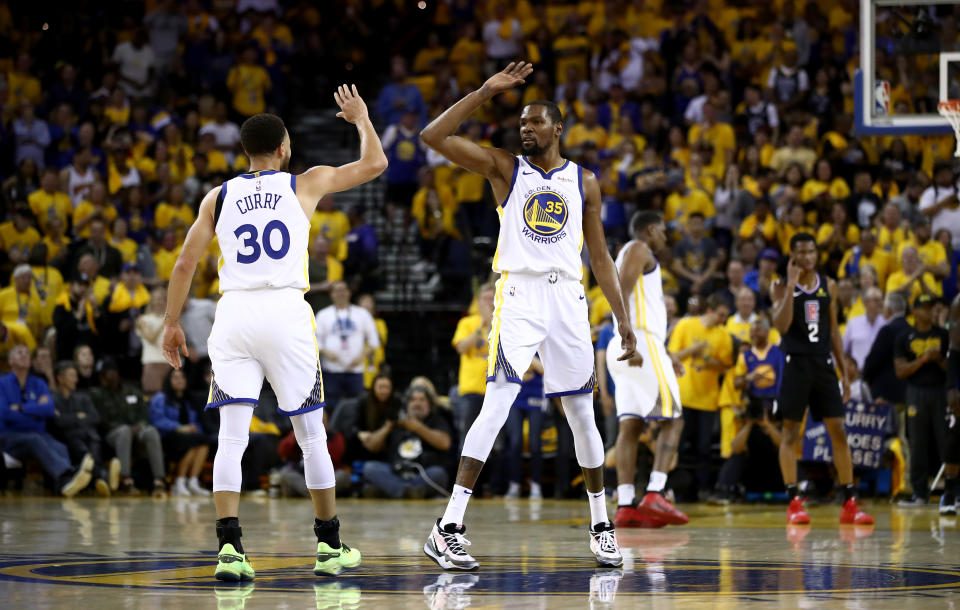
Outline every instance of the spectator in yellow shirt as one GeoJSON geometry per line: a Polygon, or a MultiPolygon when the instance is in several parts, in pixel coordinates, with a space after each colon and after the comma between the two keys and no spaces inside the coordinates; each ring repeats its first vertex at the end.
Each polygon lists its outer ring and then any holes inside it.
{"type": "Polygon", "coordinates": [[[246,117],[264,112],[266,107],[265,94],[271,87],[271,80],[266,70],[256,62],[258,53],[256,46],[250,45],[241,53],[241,61],[230,70],[227,77],[227,87],[233,95],[233,107],[236,112],[246,117]]]}
{"type": "Polygon", "coordinates": [[[852,247],[843,255],[838,271],[838,278],[860,275],[860,268],[867,265],[872,266],[877,276],[878,286],[885,287],[891,270],[891,263],[890,256],[885,251],[878,248],[876,235],[870,231],[862,231],[860,237],[860,244],[852,247]]]}
{"type": "Polygon", "coordinates": [[[41,238],[39,233],[31,224],[31,214],[30,209],[20,205],[14,207],[11,220],[0,224],[0,239],[2,239],[2,247],[6,252],[11,263],[17,264],[26,261],[30,250],[41,238]]]}
{"type": "Polygon", "coordinates": [[[30,53],[22,52],[17,57],[15,68],[7,73],[7,82],[8,98],[5,105],[11,108],[17,107],[22,101],[26,101],[33,105],[39,105],[43,100],[43,93],[40,80],[29,73],[32,61],[30,53]]]}
{"type": "Polygon", "coordinates": [[[90,223],[97,218],[109,223],[115,219],[117,215],[116,207],[108,202],[106,185],[98,181],[92,187],[88,198],[84,199],[73,211],[73,230],[75,235],[85,239],[90,237],[90,223]]]}
{"type": "Polygon", "coordinates": [[[764,196],[757,199],[754,205],[754,212],[747,216],[741,224],[739,231],[739,236],[741,240],[751,240],[758,239],[768,245],[776,243],[777,231],[777,224],[773,215],[770,211],[770,205],[768,197],[764,196]]]}
{"type": "Polygon", "coordinates": [[[172,270],[180,251],[175,232],[171,230],[165,230],[162,235],[162,238],[160,246],[153,255],[156,276],[165,282],[169,280],[172,270]]]}
{"type": "MultiPolygon", "coordinates": [[[[890,256],[894,257],[900,249],[901,244],[905,243],[910,237],[909,229],[905,228],[901,223],[902,218],[900,210],[894,203],[887,203],[883,208],[881,215],[881,223],[878,230],[878,247],[887,252],[890,256]]],[[[899,259],[894,259],[894,267],[898,267],[899,259]]]]}
{"type": "Polygon", "coordinates": [[[719,121],[716,108],[712,102],[708,100],[703,105],[702,111],[703,115],[703,122],[695,124],[690,128],[688,135],[688,142],[692,148],[704,143],[710,144],[714,150],[714,154],[718,157],[717,161],[722,163],[723,168],[733,161],[733,156],[736,149],[736,140],[734,131],[731,125],[719,121]]]}
{"type": "Polygon", "coordinates": [[[458,380],[459,408],[454,408],[454,419],[462,440],[479,413],[482,406],[488,375],[488,357],[490,333],[492,323],[495,289],[493,285],[487,284],[478,289],[478,314],[466,316],[459,321],[452,340],[452,345],[460,356],[458,380]]]}
{"type": "Polygon", "coordinates": [[[388,337],[388,328],[384,319],[376,315],[376,304],[373,296],[369,294],[363,294],[358,297],[357,301],[357,305],[367,310],[373,319],[376,327],[379,339],[379,345],[373,353],[364,360],[364,384],[366,388],[370,387],[375,376],[380,372],[385,360],[385,347],[388,337]]]}
{"type": "Polygon", "coordinates": [[[803,128],[799,126],[793,126],[787,136],[785,145],[777,149],[770,161],[770,165],[777,173],[782,173],[791,165],[795,163],[800,164],[806,174],[810,174],[817,159],[817,153],[812,149],[805,145],[803,128]]]}
{"type": "Polygon", "coordinates": [[[924,267],[941,281],[951,274],[945,248],[940,242],[931,239],[931,222],[929,218],[924,216],[918,216],[913,225],[912,237],[901,244],[897,253],[898,260],[902,260],[903,250],[906,246],[912,246],[917,249],[921,261],[924,267]]]}
{"type": "Polygon", "coordinates": [[[73,210],[73,206],[68,195],[59,190],[60,182],[59,176],[56,170],[52,168],[47,168],[42,172],[40,184],[41,188],[28,195],[28,201],[30,208],[41,227],[45,226],[51,216],[58,216],[62,221],[66,227],[73,210]]]}
{"type": "Polygon", "coordinates": [[[685,175],[679,171],[671,171],[667,178],[667,187],[671,194],[667,198],[665,203],[664,218],[671,230],[678,231],[682,226],[686,225],[691,214],[699,213],[708,221],[714,218],[716,212],[711,196],[699,189],[688,189],[685,184],[685,175]]]}
{"type": "Polygon", "coordinates": [[[796,203],[791,205],[788,212],[786,221],[779,223],[778,232],[778,237],[780,252],[785,253],[789,252],[789,246],[790,240],[795,234],[803,232],[812,234],[816,232],[814,229],[804,224],[804,210],[802,205],[796,203]]]}
{"type": "Polygon", "coordinates": [[[435,63],[446,59],[449,51],[446,47],[441,44],[439,34],[435,31],[431,31],[427,34],[426,45],[420,48],[414,59],[412,69],[415,74],[424,74],[432,71],[435,63]]]}
{"type": "Polygon", "coordinates": [[[697,478],[699,489],[710,489],[710,464],[713,433],[718,424],[717,413],[720,388],[719,377],[733,365],[733,342],[729,333],[722,327],[730,311],[721,295],[715,294],[707,297],[701,315],[685,317],[677,322],[669,340],[668,351],[683,363],[684,373],[678,378],[681,400],[684,407],[684,435],[694,449],[697,457],[697,478]]]}
{"type": "Polygon", "coordinates": [[[411,210],[411,214],[418,224],[422,241],[421,253],[428,259],[432,258],[434,247],[439,245],[445,235],[459,240],[461,236],[455,224],[455,215],[458,208],[457,201],[452,190],[448,185],[435,182],[433,169],[424,169],[421,180],[421,187],[414,196],[411,210]]]}
{"type": "Polygon", "coordinates": [[[607,147],[607,132],[598,122],[597,108],[592,105],[584,105],[582,120],[574,125],[567,133],[563,143],[565,149],[572,155],[586,143],[591,141],[599,150],[607,147]]]}
{"type": "Polygon", "coordinates": [[[840,262],[849,248],[860,242],[860,229],[848,219],[845,203],[837,201],[831,206],[831,222],[825,223],[816,231],[816,238],[818,247],[821,251],[821,264],[830,261],[831,275],[833,270],[840,262]]]}
{"type": "Polygon", "coordinates": [[[123,263],[135,263],[137,259],[137,252],[138,246],[135,241],[127,237],[128,227],[127,221],[123,218],[115,218],[111,225],[111,231],[109,239],[109,244],[120,252],[123,263]]]}
{"type": "Polygon", "coordinates": [[[902,249],[901,270],[896,271],[889,276],[886,283],[886,294],[896,291],[903,293],[910,303],[922,293],[937,298],[942,297],[942,283],[937,281],[933,275],[922,262],[916,247],[908,245],[902,249]]]}
{"type": "Polygon", "coordinates": [[[49,324],[52,320],[46,320],[45,308],[36,290],[33,286],[34,275],[30,266],[26,264],[19,264],[12,273],[13,285],[0,290],[0,318],[5,324],[18,323],[27,327],[35,338],[40,336],[45,324],[49,324]]]}
{"type": "Polygon", "coordinates": [[[184,200],[183,186],[179,184],[173,184],[169,187],[167,200],[161,203],[156,207],[154,222],[157,229],[170,229],[175,231],[180,242],[185,235],[186,231],[195,221],[195,215],[192,209],[184,200]]]}
{"type": "MultiPolygon", "coordinates": [[[[737,291],[735,304],[736,312],[727,319],[724,328],[729,334],[743,343],[751,343],[751,325],[759,318],[755,310],[756,304],[756,295],[750,287],[744,286],[737,291]]],[[[772,327],[769,332],[769,344],[777,345],[780,341],[779,331],[772,327]]]]}
{"type": "Polygon", "coordinates": [[[347,245],[345,239],[351,228],[349,219],[345,213],[335,207],[335,200],[333,195],[327,195],[319,201],[310,221],[310,236],[311,242],[318,235],[323,235],[330,244],[331,253],[339,261],[345,260],[347,255],[347,245]]]}
{"type": "Polygon", "coordinates": [[[0,371],[9,371],[8,359],[8,355],[11,349],[18,345],[26,345],[32,352],[36,347],[36,341],[27,327],[17,322],[5,323],[0,322],[0,362],[4,362],[4,366],[0,366],[0,371]]]}
{"type": "Polygon", "coordinates": [[[816,198],[831,198],[835,200],[845,200],[850,194],[850,189],[846,181],[839,177],[834,178],[830,161],[821,158],[816,164],[814,177],[807,180],[803,185],[800,195],[800,202],[806,203],[816,198]]]}

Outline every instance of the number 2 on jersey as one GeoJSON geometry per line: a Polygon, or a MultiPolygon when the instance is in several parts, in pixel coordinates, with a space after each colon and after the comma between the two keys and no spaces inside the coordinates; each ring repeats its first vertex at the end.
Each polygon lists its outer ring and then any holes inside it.
{"type": "Polygon", "coordinates": [[[811,322],[807,324],[808,334],[808,338],[811,343],[815,343],[818,342],[819,336],[819,323],[815,322],[811,322]]]}
{"type": "Polygon", "coordinates": [[[270,259],[279,260],[288,252],[290,245],[290,236],[287,227],[279,220],[272,220],[264,226],[262,245],[258,242],[258,228],[251,224],[245,224],[238,227],[234,233],[238,239],[242,239],[243,248],[250,248],[251,252],[247,253],[237,252],[237,262],[243,264],[251,264],[257,261],[261,255],[261,251],[265,252],[270,259]],[[280,248],[274,249],[271,243],[271,236],[274,231],[279,231],[281,239],[280,248]]]}

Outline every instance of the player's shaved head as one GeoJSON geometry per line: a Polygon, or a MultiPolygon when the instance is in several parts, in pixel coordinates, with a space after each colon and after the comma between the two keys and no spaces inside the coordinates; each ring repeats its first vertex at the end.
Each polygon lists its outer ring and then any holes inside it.
{"type": "Polygon", "coordinates": [[[564,122],[562,113],[558,105],[552,101],[544,100],[535,100],[526,105],[527,108],[538,106],[545,108],[547,116],[554,123],[558,123],[562,124],[564,122]]]}
{"type": "Polygon", "coordinates": [[[287,131],[281,118],[275,115],[267,113],[261,113],[248,118],[241,126],[240,134],[241,144],[248,157],[253,157],[273,154],[284,141],[287,131]]]}

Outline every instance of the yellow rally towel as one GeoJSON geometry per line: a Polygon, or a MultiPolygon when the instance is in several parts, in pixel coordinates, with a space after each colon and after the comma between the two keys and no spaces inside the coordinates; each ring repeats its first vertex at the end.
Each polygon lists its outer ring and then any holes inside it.
{"type": "Polygon", "coordinates": [[[265,422],[253,415],[249,431],[251,433],[270,434],[280,436],[280,431],[276,424],[269,422],[265,422]]]}
{"type": "Polygon", "coordinates": [[[127,286],[122,283],[118,283],[114,289],[109,307],[110,313],[117,313],[132,308],[138,309],[148,304],[150,300],[150,296],[145,286],[141,284],[137,286],[132,296],[127,286]]]}

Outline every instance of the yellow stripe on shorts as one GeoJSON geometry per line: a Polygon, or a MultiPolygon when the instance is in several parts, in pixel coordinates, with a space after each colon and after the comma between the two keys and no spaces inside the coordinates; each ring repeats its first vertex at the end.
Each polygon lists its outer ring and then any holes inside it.
{"type": "MultiPolygon", "coordinates": [[[[656,347],[651,341],[651,335],[645,330],[645,326],[641,328],[638,321],[638,330],[644,333],[655,374],[658,380],[661,401],[662,413],[663,417],[670,417],[672,413],[672,395],[662,370],[662,366],[657,355],[656,347]]],[[[639,293],[638,295],[635,290],[635,295],[637,302],[638,315],[645,325],[646,321],[646,316],[645,303],[642,276],[637,282],[639,293]]]]}
{"type": "Polygon", "coordinates": [[[495,308],[493,314],[490,335],[488,338],[488,355],[487,378],[495,375],[498,354],[499,348],[500,318],[503,300],[503,286],[506,280],[508,274],[505,270],[499,279],[496,283],[495,296],[495,308]]]}

